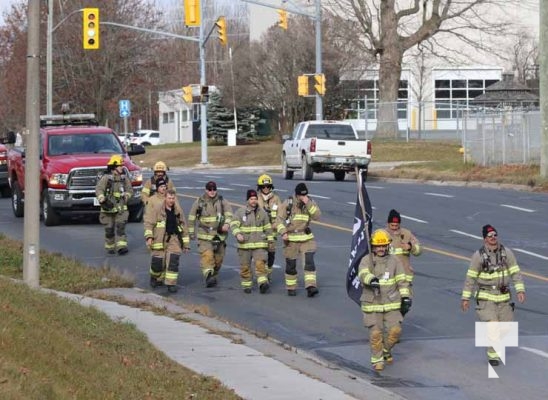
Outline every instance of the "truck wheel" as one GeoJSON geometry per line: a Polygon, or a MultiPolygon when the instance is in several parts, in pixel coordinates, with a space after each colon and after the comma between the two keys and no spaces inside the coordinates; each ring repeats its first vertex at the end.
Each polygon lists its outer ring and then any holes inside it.
{"type": "Polygon", "coordinates": [[[334,171],[334,176],[336,181],[344,181],[345,177],[345,171],[334,171]]]}
{"type": "Polygon", "coordinates": [[[24,212],[23,195],[20,187],[17,181],[13,181],[12,194],[12,208],[15,216],[19,218],[23,217],[24,216],[24,212]]]}
{"type": "Polygon", "coordinates": [[[142,205],[140,206],[129,210],[129,213],[128,222],[136,222],[138,223],[143,221],[144,208],[142,205]]]}
{"type": "Polygon", "coordinates": [[[48,193],[47,189],[44,189],[42,193],[42,215],[44,222],[45,226],[54,226],[60,224],[60,218],[58,214],[54,211],[50,204],[48,193]]]}
{"type": "Polygon", "coordinates": [[[313,176],[313,172],[312,169],[308,163],[307,164],[306,156],[303,155],[302,160],[302,179],[309,181],[312,180],[313,176]]]}
{"type": "Polygon", "coordinates": [[[286,159],[285,155],[282,155],[282,174],[285,180],[286,179],[293,179],[294,171],[289,170],[286,159]]]}

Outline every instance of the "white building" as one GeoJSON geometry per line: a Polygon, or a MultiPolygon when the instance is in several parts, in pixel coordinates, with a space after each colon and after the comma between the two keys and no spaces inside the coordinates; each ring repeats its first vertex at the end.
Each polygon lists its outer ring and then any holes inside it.
{"type": "MultiPolygon", "coordinates": [[[[178,89],[164,92],[159,92],[159,98],[158,102],[159,110],[159,123],[160,139],[162,143],[188,143],[193,141],[193,119],[196,120],[192,104],[187,104],[183,99],[182,89],[178,89]]],[[[199,87],[193,90],[199,91],[199,87]]],[[[197,96],[200,93],[192,93],[197,96]]]]}

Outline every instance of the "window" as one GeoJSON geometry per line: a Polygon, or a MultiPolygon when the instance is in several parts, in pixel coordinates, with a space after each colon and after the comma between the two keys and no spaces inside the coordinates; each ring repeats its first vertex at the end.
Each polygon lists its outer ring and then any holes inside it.
{"type": "Polygon", "coordinates": [[[160,136],[159,132],[154,132],[150,134],[150,137],[153,138],[159,138],[160,136]]]}
{"type": "Polygon", "coordinates": [[[175,120],[175,113],[173,112],[169,112],[169,123],[173,123],[175,120]]]}
{"type": "Polygon", "coordinates": [[[168,113],[162,113],[162,123],[167,124],[169,122],[168,119],[168,113]]]}

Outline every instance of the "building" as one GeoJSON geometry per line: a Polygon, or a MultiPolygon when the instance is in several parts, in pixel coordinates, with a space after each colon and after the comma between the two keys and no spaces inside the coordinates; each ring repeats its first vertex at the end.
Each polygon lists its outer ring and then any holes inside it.
{"type": "MultiPolygon", "coordinates": [[[[160,139],[162,143],[188,143],[194,141],[193,132],[193,120],[199,120],[199,108],[191,104],[187,104],[183,99],[183,94],[182,89],[178,89],[164,92],[159,92],[159,98],[158,102],[159,110],[159,123],[160,139]],[[194,112],[195,107],[198,111],[194,112]]],[[[199,96],[199,87],[195,87],[192,95],[199,96]]]]}

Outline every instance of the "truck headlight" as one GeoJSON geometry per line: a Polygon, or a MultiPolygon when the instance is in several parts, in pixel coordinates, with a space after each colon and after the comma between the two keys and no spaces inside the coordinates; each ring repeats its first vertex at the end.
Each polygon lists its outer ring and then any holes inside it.
{"type": "Polygon", "coordinates": [[[60,173],[56,174],[52,174],[50,178],[49,179],[49,184],[52,185],[66,185],[68,180],[68,174],[63,174],[60,173]]]}
{"type": "Polygon", "coordinates": [[[130,171],[130,177],[133,184],[133,182],[138,183],[142,183],[143,179],[142,173],[141,170],[137,170],[133,171],[130,171]]]}

